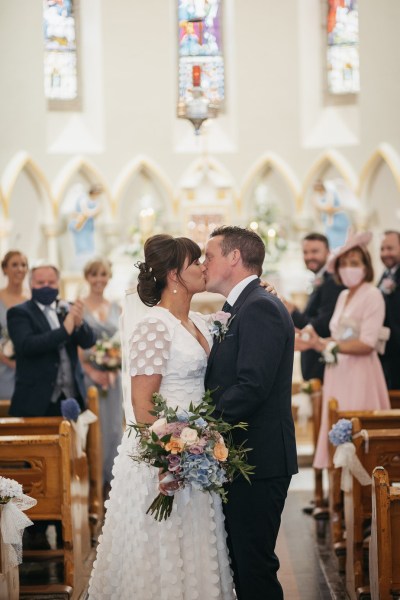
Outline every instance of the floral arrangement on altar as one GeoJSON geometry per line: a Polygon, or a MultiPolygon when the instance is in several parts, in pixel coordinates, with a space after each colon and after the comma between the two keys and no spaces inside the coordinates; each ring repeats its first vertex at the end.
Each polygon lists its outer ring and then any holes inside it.
{"type": "Polygon", "coordinates": [[[186,488],[207,492],[217,492],[221,497],[223,502],[227,502],[227,493],[223,486],[226,482],[231,481],[239,474],[248,479],[255,469],[246,462],[248,448],[233,445],[230,433],[235,428],[246,429],[248,424],[242,423],[231,425],[212,416],[215,407],[211,402],[211,393],[206,391],[201,402],[196,406],[191,404],[188,411],[168,407],[164,398],[159,394],[153,394],[154,408],[151,414],[158,418],[152,425],[142,424],[128,424],[129,434],[134,430],[139,440],[137,454],[130,456],[134,461],[147,464],[160,469],[160,480],[169,495],[159,493],[147,510],[158,521],[168,518],[171,514],[175,493],[186,488]]]}
{"type": "Polygon", "coordinates": [[[102,338],[96,341],[94,349],[89,356],[89,359],[92,363],[94,367],[100,370],[115,372],[121,368],[121,347],[120,340],[115,336],[108,338],[104,333],[102,338]]]}

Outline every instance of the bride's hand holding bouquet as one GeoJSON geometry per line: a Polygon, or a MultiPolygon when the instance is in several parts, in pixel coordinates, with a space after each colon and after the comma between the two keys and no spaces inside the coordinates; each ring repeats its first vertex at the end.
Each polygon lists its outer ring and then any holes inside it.
{"type": "Polygon", "coordinates": [[[147,511],[160,521],[169,517],[171,513],[175,494],[186,487],[205,492],[217,492],[224,503],[228,500],[224,484],[233,480],[236,476],[241,475],[248,480],[255,469],[246,462],[248,448],[233,445],[231,433],[234,428],[246,429],[248,424],[242,423],[231,425],[212,416],[215,408],[211,401],[211,394],[207,390],[201,403],[196,406],[190,405],[188,411],[170,408],[160,394],[153,394],[154,408],[151,414],[158,418],[151,425],[138,423],[129,425],[129,434],[134,431],[139,439],[138,450],[131,458],[135,461],[153,466],[159,469],[160,492],[151,504],[147,511]]]}

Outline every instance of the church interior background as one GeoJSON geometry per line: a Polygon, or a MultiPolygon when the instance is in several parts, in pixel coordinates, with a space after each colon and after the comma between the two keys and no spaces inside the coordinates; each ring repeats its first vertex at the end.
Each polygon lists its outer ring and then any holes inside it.
{"type": "Polygon", "coordinates": [[[16,247],[26,253],[32,265],[41,259],[60,265],[65,295],[70,299],[83,291],[82,267],[89,257],[105,254],[113,263],[113,278],[108,295],[119,299],[135,280],[134,262],[141,257],[143,240],[159,231],[192,237],[202,245],[216,224],[250,225],[262,235],[267,247],[265,274],[284,295],[302,297],[309,282],[302,262],[300,239],[312,229],[327,233],[333,246],[341,244],[349,228],[374,230],[374,259],[378,268],[379,234],[385,229],[400,227],[400,103],[398,26],[400,15],[399,0],[288,0],[278,3],[271,0],[113,0],[38,0],[24,3],[2,0],[0,6],[0,36],[2,81],[0,167],[0,252],[16,247]],[[200,131],[196,133],[192,114],[200,109],[200,131]]]}

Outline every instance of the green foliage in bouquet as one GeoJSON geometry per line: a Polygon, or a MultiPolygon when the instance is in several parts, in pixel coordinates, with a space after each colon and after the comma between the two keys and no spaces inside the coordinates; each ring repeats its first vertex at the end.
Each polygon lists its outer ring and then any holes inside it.
{"type": "Polygon", "coordinates": [[[200,403],[195,406],[192,402],[187,411],[169,406],[164,398],[159,394],[153,394],[154,409],[149,413],[156,417],[154,424],[128,424],[129,434],[134,431],[139,439],[138,452],[131,457],[134,461],[150,465],[160,470],[160,477],[168,495],[161,493],[154,500],[147,511],[160,521],[169,517],[171,513],[175,493],[188,486],[196,490],[219,493],[223,502],[227,502],[227,491],[224,487],[224,483],[231,482],[237,476],[243,476],[250,484],[250,477],[255,468],[247,463],[247,453],[251,448],[245,448],[243,444],[235,446],[232,440],[232,430],[237,429],[247,430],[247,424],[243,422],[233,425],[213,416],[215,410],[210,391],[206,391],[200,403]]]}

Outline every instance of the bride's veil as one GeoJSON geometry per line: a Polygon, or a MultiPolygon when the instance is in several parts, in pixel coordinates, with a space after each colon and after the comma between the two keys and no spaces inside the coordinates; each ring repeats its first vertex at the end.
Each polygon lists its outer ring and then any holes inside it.
{"type": "Polygon", "coordinates": [[[120,318],[120,328],[122,359],[122,385],[125,420],[127,424],[135,422],[135,418],[131,401],[131,387],[130,364],[130,342],[133,331],[137,323],[145,317],[151,309],[142,303],[135,288],[126,290],[123,305],[123,309],[120,318]]]}

